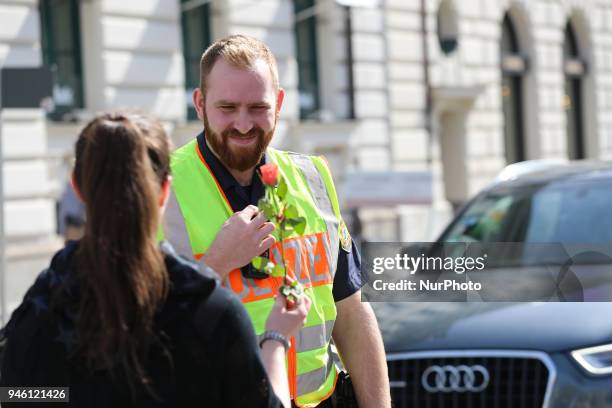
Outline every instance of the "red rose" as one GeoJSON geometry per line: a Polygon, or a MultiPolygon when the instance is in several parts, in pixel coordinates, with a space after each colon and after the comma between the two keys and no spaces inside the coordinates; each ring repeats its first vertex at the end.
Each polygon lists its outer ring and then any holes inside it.
{"type": "Polygon", "coordinates": [[[274,186],[277,184],[278,178],[278,169],[275,163],[269,163],[260,167],[260,172],[262,181],[265,185],[274,186]]]}

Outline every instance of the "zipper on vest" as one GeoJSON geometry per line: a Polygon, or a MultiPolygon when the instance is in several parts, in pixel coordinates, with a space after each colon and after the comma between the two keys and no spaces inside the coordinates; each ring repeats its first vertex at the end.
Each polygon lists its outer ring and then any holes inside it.
{"type": "Polygon", "coordinates": [[[288,352],[288,372],[289,384],[290,398],[295,401],[297,397],[296,388],[297,368],[296,365],[296,344],[295,337],[290,337],[290,348],[288,352]]]}

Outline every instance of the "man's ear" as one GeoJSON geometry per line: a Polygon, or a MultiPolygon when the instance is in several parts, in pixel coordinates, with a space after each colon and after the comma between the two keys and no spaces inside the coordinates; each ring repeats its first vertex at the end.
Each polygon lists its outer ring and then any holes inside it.
{"type": "Polygon", "coordinates": [[[277,95],[276,112],[277,116],[279,114],[284,100],[285,92],[283,88],[279,88],[277,95]]]}
{"type": "Polygon", "coordinates": [[[74,170],[71,175],[71,177],[70,181],[72,189],[78,199],[82,202],[84,202],[80,191],[77,184],[76,180],[76,176],[74,172],[74,170]]]}
{"type": "Polygon", "coordinates": [[[194,89],[194,90],[192,94],[193,102],[195,108],[197,112],[198,118],[203,121],[205,109],[204,96],[199,88],[194,89]]]}

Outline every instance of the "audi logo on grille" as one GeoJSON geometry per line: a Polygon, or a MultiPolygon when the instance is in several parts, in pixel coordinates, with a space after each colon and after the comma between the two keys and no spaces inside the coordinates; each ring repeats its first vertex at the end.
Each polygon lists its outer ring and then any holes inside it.
{"type": "Polygon", "coordinates": [[[447,365],[442,366],[436,365],[428,367],[423,373],[421,379],[422,386],[430,393],[445,392],[481,392],[489,385],[490,377],[488,370],[482,365],[474,365],[470,366],[464,365],[459,365],[455,366],[447,365]]]}

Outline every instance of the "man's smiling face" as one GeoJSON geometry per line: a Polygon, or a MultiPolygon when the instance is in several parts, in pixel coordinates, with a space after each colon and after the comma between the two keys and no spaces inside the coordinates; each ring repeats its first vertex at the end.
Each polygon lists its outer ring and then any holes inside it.
{"type": "Polygon", "coordinates": [[[276,89],[269,66],[262,59],[258,60],[248,69],[238,68],[220,58],[214,65],[206,80],[206,95],[201,98],[196,97],[196,103],[204,123],[206,138],[211,148],[226,166],[234,170],[244,171],[257,166],[273,136],[284,91],[276,89]]]}

